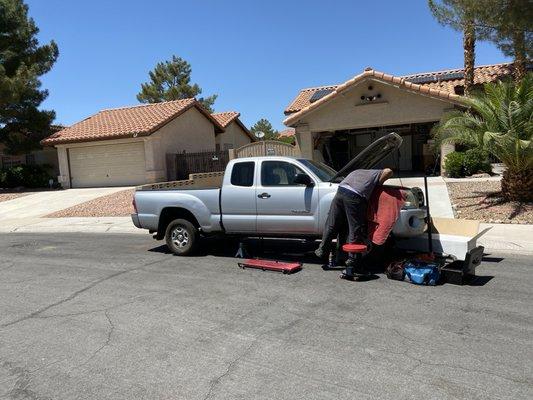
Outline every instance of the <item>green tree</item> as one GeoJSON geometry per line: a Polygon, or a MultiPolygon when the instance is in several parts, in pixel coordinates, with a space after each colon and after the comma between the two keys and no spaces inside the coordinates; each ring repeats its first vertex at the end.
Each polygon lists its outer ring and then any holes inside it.
{"type": "Polygon", "coordinates": [[[533,57],[533,2],[530,0],[485,0],[485,6],[483,9],[483,23],[491,29],[490,40],[494,42],[502,51],[507,56],[514,58],[514,69],[513,74],[516,81],[520,81],[527,73],[527,61],[533,57]]]}
{"type": "Polygon", "coordinates": [[[257,132],[262,132],[266,135],[258,140],[277,140],[278,131],[274,129],[271,123],[266,119],[262,118],[253,125],[250,130],[255,136],[257,132]]]}
{"type": "Polygon", "coordinates": [[[466,95],[471,94],[474,83],[475,49],[476,39],[482,39],[486,38],[490,30],[481,24],[480,21],[482,14],[482,2],[475,0],[428,0],[428,4],[431,11],[434,16],[440,24],[450,26],[454,29],[463,33],[464,65],[465,85],[464,90],[466,95]]]}
{"type": "MultiPolygon", "coordinates": [[[[150,81],[142,84],[141,89],[137,96],[138,101],[145,103],[155,103],[190,98],[200,95],[202,91],[198,84],[191,84],[191,65],[185,60],[177,56],[173,56],[171,61],[159,62],[154,69],[149,73],[150,81]]],[[[197,99],[208,111],[213,112],[213,105],[218,95],[213,95],[208,97],[201,97],[197,99]]]]}
{"type": "Polygon", "coordinates": [[[433,133],[439,144],[448,143],[464,144],[488,152],[503,162],[506,168],[502,178],[502,194],[509,200],[533,201],[533,74],[529,73],[518,84],[511,81],[485,84],[483,93],[476,93],[472,97],[463,99],[468,110],[462,112],[456,111],[447,114],[434,129],[433,133]]]}
{"type": "Polygon", "coordinates": [[[0,141],[6,145],[6,152],[13,154],[20,154],[34,149],[39,148],[39,141],[50,134],[50,125],[56,114],[52,111],[38,110],[39,106],[48,95],[48,91],[41,89],[40,77],[51,69],[58,56],[58,49],[56,43],[52,41],[45,45],[39,45],[37,38],[38,29],[33,20],[28,15],[28,6],[21,0],[0,0],[0,141]]]}
{"type": "Polygon", "coordinates": [[[277,140],[285,143],[294,145],[295,143],[295,138],[294,136],[290,136],[280,137],[279,136],[274,140],[277,140]]]}

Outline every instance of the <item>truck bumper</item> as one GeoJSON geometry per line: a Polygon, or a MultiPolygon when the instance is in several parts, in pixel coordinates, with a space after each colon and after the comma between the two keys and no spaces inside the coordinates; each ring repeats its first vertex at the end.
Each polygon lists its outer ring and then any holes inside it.
{"type": "Polygon", "coordinates": [[[142,228],[139,219],[138,214],[134,213],[135,214],[131,214],[131,218],[134,225],[138,228],[142,228]]]}

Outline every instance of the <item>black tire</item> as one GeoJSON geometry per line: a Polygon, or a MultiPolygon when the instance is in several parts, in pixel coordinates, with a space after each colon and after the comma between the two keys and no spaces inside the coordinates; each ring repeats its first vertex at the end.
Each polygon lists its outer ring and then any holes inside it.
{"type": "Polygon", "coordinates": [[[193,254],[199,241],[199,233],[197,228],[189,221],[182,219],[176,219],[171,221],[167,227],[165,234],[165,238],[167,246],[172,253],[181,256],[187,256],[193,254]]]}

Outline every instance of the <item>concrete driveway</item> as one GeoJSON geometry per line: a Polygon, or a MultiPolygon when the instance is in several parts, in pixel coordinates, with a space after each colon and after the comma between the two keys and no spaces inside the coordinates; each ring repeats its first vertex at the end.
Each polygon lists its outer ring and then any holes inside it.
{"type": "Polygon", "coordinates": [[[116,192],[128,189],[131,187],[108,187],[104,188],[93,188],[73,189],[50,191],[42,191],[0,203],[0,232],[8,232],[27,229],[31,230],[34,226],[37,230],[42,229],[53,232],[55,228],[68,225],[67,221],[63,219],[57,221],[41,218],[51,213],[62,210],[87,201],[116,192]]]}
{"type": "MultiPolygon", "coordinates": [[[[338,279],[338,272],[324,272],[317,264],[307,263],[301,272],[289,276],[253,270],[239,270],[235,259],[217,255],[220,248],[233,249],[225,243],[211,243],[209,255],[182,259],[165,253],[164,247],[147,236],[68,234],[0,234],[0,398],[13,399],[340,399],[533,399],[533,279],[531,259],[490,255],[479,268],[477,286],[452,286],[424,287],[388,280],[383,276],[367,282],[349,282],[338,279]]],[[[304,249],[294,244],[286,249],[296,254],[304,249]]]]}
{"type": "Polygon", "coordinates": [[[40,217],[93,199],[99,197],[119,191],[129,189],[129,187],[107,187],[105,188],[91,188],[73,189],[50,191],[43,191],[0,203],[0,220],[40,217]]]}

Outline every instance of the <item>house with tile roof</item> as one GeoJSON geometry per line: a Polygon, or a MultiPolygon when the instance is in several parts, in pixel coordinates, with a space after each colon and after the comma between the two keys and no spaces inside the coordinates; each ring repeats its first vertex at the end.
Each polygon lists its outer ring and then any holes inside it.
{"type": "Polygon", "coordinates": [[[277,140],[283,141],[294,145],[295,143],[295,129],[293,128],[287,128],[277,133],[277,140]]]}
{"type": "MultiPolygon", "coordinates": [[[[389,75],[367,67],[363,72],[341,84],[314,87],[302,89],[285,109],[285,125],[295,129],[296,140],[303,156],[326,162],[336,168],[340,168],[372,142],[387,133],[394,131],[401,135],[404,140],[398,153],[382,163],[403,170],[425,170],[435,165],[434,153],[431,149],[430,130],[446,112],[455,108],[461,108],[464,90],[464,70],[458,69],[399,76],[389,75]]],[[[474,83],[480,87],[485,83],[500,80],[511,76],[513,67],[511,63],[476,66],[475,71],[474,83]]],[[[443,149],[445,155],[454,149],[452,145],[443,149]]]]}
{"type": "Polygon", "coordinates": [[[228,112],[223,112],[213,113],[212,115],[220,124],[224,128],[224,132],[222,132],[216,136],[216,145],[217,149],[224,150],[235,149],[250,143],[256,140],[254,136],[244,124],[239,120],[240,113],[233,111],[228,112]]]}
{"type": "Polygon", "coordinates": [[[56,132],[41,142],[44,146],[56,147],[60,171],[59,180],[64,187],[91,187],[136,185],[167,180],[167,154],[190,152],[212,151],[242,142],[250,143],[254,138],[239,120],[239,113],[235,112],[211,114],[194,98],[180,100],[103,110],[69,127],[56,132]]]}

